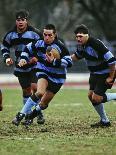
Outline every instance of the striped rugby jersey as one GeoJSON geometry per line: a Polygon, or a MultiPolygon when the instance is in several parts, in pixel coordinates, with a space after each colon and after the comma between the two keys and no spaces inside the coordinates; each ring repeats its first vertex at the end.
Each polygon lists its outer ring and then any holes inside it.
{"type": "MultiPolygon", "coordinates": [[[[1,46],[1,49],[4,60],[5,60],[10,57],[10,50],[14,50],[12,51],[15,52],[15,70],[14,68],[15,74],[17,74],[21,72],[26,72],[30,71],[32,67],[34,64],[23,66],[25,67],[19,67],[18,65],[18,61],[19,63],[21,53],[24,49],[25,47],[28,43],[36,41],[42,37],[41,33],[36,29],[31,26],[28,26],[25,32],[21,33],[18,33],[16,27],[13,28],[13,30],[9,31],[5,36],[3,40],[3,42],[1,46]]],[[[33,57],[33,55],[30,55],[30,57],[33,57]]]]}
{"type": "Polygon", "coordinates": [[[75,54],[77,57],[78,58],[83,59],[81,58],[85,58],[86,63],[88,68],[91,73],[96,74],[104,74],[109,73],[109,67],[111,64],[115,64],[116,63],[116,59],[113,55],[103,43],[103,42],[98,39],[97,39],[90,37],[87,42],[86,45],[82,46],[81,45],[77,45],[77,49],[75,53],[75,54]]]}
{"type": "Polygon", "coordinates": [[[44,42],[44,40],[39,40],[35,43],[31,43],[27,45],[24,51],[21,55],[22,59],[26,59],[28,62],[30,55],[34,54],[35,56],[35,53],[37,58],[38,56],[38,62],[36,68],[36,74],[38,77],[38,78],[43,76],[46,77],[53,82],[60,84],[63,84],[65,82],[67,70],[67,67],[71,67],[72,65],[72,60],[68,50],[61,41],[60,41],[56,39],[53,43],[49,45],[44,42]],[[60,54],[61,59],[56,59],[51,63],[47,62],[46,57],[46,50],[48,46],[50,46],[56,49],[57,49],[60,54]]]}

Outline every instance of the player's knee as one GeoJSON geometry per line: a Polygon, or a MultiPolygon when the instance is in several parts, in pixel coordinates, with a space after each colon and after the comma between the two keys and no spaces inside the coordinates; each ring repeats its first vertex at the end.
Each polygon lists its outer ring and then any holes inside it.
{"type": "Polygon", "coordinates": [[[49,104],[41,103],[40,102],[40,106],[42,110],[43,110],[47,109],[48,105],[49,104]]]}
{"type": "Polygon", "coordinates": [[[23,96],[30,96],[31,94],[31,87],[30,87],[23,89],[23,96]]]}
{"type": "Polygon", "coordinates": [[[41,99],[44,94],[44,92],[40,91],[38,91],[35,93],[37,97],[38,95],[39,99],[40,97],[41,99]]]}
{"type": "Polygon", "coordinates": [[[31,86],[32,93],[35,93],[37,90],[37,84],[34,84],[34,82],[31,86]]]}
{"type": "Polygon", "coordinates": [[[92,95],[88,94],[88,98],[91,102],[92,98],[92,95]]]}
{"type": "Polygon", "coordinates": [[[92,100],[92,98],[93,92],[89,92],[88,94],[88,98],[91,102],[92,100]]]}
{"type": "Polygon", "coordinates": [[[96,104],[100,104],[102,102],[103,98],[104,97],[100,96],[96,95],[98,96],[94,95],[92,97],[92,103],[96,104]]]}

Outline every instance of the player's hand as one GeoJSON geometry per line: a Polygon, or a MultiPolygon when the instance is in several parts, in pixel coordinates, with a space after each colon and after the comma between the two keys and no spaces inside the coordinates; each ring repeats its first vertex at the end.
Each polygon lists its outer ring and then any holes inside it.
{"type": "Polygon", "coordinates": [[[38,59],[35,57],[34,57],[30,59],[29,64],[34,64],[38,62],[38,59]]]}
{"type": "Polygon", "coordinates": [[[13,64],[13,60],[11,58],[7,58],[6,61],[6,65],[9,66],[13,64]]]}
{"type": "Polygon", "coordinates": [[[27,61],[25,59],[21,59],[18,64],[20,67],[21,67],[27,64],[27,61]]]}
{"type": "Polygon", "coordinates": [[[3,106],[1,104],[0,106],[0,111],[4,110],[3,109],[3,106]]]}
{"type": "Polygon", "coordinates": [[[109,76],[106,80],[106,84],[110,86],[113,84],[114,79],[110,77],[109,76]]]}
{"type": "Polygon", "coordinates": [[[48,52],[50,53],[46,53],[46,60],[51,63],[53,62],[54,58],[54,56],[52,52],[48,52]]]}

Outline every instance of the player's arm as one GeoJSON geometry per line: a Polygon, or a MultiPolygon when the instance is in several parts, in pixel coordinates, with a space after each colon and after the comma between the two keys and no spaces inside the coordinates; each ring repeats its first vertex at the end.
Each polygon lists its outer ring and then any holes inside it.
{"type": "Polygon", "coordinates": [[[116,75],[116,70],[115,66],[116,62],[116,58],[114,56],[111,52],[112,51],[109,51],[102,43],[101,50],[102,51],[104,52],[102,52],[104,61],[106,61],[109,67],[109,72],[110,70],[109,75],[110,76],[106,79],[106,83],[108,84],[112,84],[112,82],[113,82],[116,75]]]}
{"type": "Polygon", "coordinates": [[[80,58],[76,55],[75,54],[75,53],[71,55],[72,60],[75,61],[79,60],[80,58]]]}
{"type": "Polygon", "coordinates": [[[10,56],[10,50],[11,46],[10,39],[9,35],[6,35],[3,40],[3,43],[1,45],[1,50],[4,61],[6,64],[8,66],[13,64],[13,61],[11,57],[10,56]]]}
{"type": "Polygon", "coordinates": [[[51,64],[55,67],[71,67],[72,65],[72,60],[70,55],[65,55],[61,58],[60,52],[62,52],[57,50],[59,49],[56,49],[50,46],[49,48],[48,46],[46,53],[46,57],[48,62],[53,63],[51,64]]]}
{"type": "Polygon", "coordinates": [[[116,65],[116,59],[110,50],[106,47],[102,41],[98,40],[96,40],[95,43],[95,49],[98,51],[102,51],[98,53],[100,57],[103,57],[104,61],[107,62],[107,63],[109,67],[109,72],[110,70],[109,75],[110,76],[106,79],[106,83],[109,85],[113,85],[112,84],[115,78],[116,74],[115,63],[116,65]]]}
{"type": "Polygon", "coordinates": [[[116,71],[115,64],[113,64],[109,66],[110,71],[109,76],[111,79],[114,79],[116,75],[115,74],[116,71]]]}
{"type": "Polygon", "coordinates": [[[46,50],[46,60],[51,63],[52,63],[54,59],[60,59],[60,54],[58,50],[50,46],[48,46],[46,50]]]}
{"type": "Polygon", "coordinates": [[[32,43],[28,43],[30,44],[26,45],[26,47],[25,47],[23,52],[21,54],[21,58],[18,64],[20,67],[24,66],[29,63],[29,59],[31,54],[32,54],[32,43]]]}
{"type": "Polygon", "coordinates": [[[73,61],[77,61],[83,58],[82,53],[81,55],[82,51],[79,51],[77,48],[76,52],[74,52],[71,56],[71,57],[73,61]]]}
{"type": "Polygon", "coordinates": [[[112,85],[112,84],[116,77],[116,71],[115,64],[113,64],[109,66],[109,71],[110,69],[109,76],[106,80],[106,83],[110,85],[112,85]]]}

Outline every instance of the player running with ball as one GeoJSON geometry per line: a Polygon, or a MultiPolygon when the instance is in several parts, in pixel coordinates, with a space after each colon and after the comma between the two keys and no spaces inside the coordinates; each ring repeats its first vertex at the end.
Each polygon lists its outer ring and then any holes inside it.
{"type": "Polygon", "coordinates": [[[64,84],[66,77],[67,67],[71,67],[72,65],[72,60],[70,54],[69,56],[69,52],[62,42],[58,40],[55,26],[51,24],[49,24],[44,27],[43,31],[43,35],[44,39],[42,40],[38,40],[37,42],[28,44],[25,49],[22,53],[21,55],[21,59],[18,66],[22,66],[26,65],[29,60],[29,56],[33,53],[38,59],[38,61],[36,69],[36,74],[38,78],[37,86],[37,90],[36,93],[31,96],[23,107],[21,111],[17,114],[15,118],[12,122],[13,124],[18,126],[26,114],[27,116],[27,121],[25,125],[29,125],[31,121],[29,120],[33,120],[38,114],[40,112],[48,107],[48,105],[55,95],[60,89],[63,84],[64,84]],[[28,110],[29,112],[35,105],[36,107],[32,112],[31,114],[28,114],[28,110]]]}

